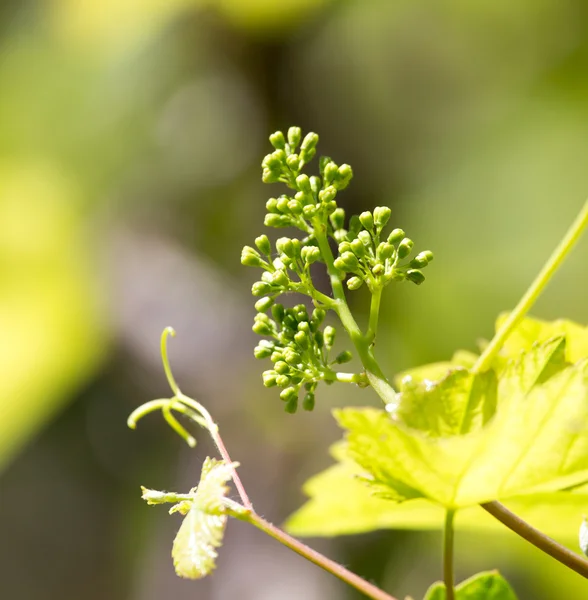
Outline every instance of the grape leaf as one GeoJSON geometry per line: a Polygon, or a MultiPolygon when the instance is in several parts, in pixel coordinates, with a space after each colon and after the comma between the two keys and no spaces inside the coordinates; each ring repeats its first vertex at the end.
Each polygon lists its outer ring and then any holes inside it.
{"type": "MultiPolygon", "coordinates": [[[[456,586],[455,591],[456,600],[517,600],[515,593],[503,577],[497,571],[480,573],[468,579],[456,586]]],[[[446,596],[445,586],[442,582],[437,582],[430,587],[426,594],[424,600],[445,600],[446,596]]]]}
{"type": "Polygon", "coordinates": [[[386,407],[398,419],[411,428],[420,430],[430,436],[447,436],[463,434],[480,428],[488,422],[496,410],[497,396],[497,388],[496,377],[493,371],[481,374],[474,374],[463,368],[453,368],[441,380],[435,383],[427,379],[416,383],[410,375],[403,378],[396,405],[386,407]]]}
{"type": "MultiPolygon", "coordinates": [[[[563,336],[566,340],[565,360],[573,364],[588,356],[588,328],[569,320],[544,321],[526,316],[511,333],[505,342],[498,358],[503,361],[508,358],[515,357],[523,351],[529,351],[536,342],[542,343],[553,337],[563,336]]],[[[508,312],[499,316],[496,323],[497,332],[508,317],[508,312]]]]}
{"type": "Polygon", "coordinates": [[[181,525],[173,544],[172,555],[176,572],[179,576],[191,579],[198,579],[210,574],[215,567],[215,561],[218,555],[216,549],[221,546],[227,519],[222,499],[229,492],[226,484],[231,477],[231,471],[234,466],[214,459],[207,458],[203,464],[200,482],[188,512],[181,525]]]}
{"type": "MultiPolygon", "coordinates": [[[[303,489],[310,499],[287,520],[286,527],[292,534],[302,536],[332,536],[362,533],[385,528],[394,529],[442,529],[445,516],[445,510],[434,502],[423,499],[412,500],[400,503],[387,501],[377,497],[357,476],[361,471],[355,463],[345,458],[345,447],[340,442],[332,448],[332,454],[339,462],[307,481],[303,489]]],[[[530,524],[565,543],[575,546],[579,524],[588,506],[588,485],[567,491],[509,497],[505,505],[530,524]]],[[[478,506],[460,509],[456,514],[455,529],[502,532],[506,531],[503,525],[478,506]]]]}

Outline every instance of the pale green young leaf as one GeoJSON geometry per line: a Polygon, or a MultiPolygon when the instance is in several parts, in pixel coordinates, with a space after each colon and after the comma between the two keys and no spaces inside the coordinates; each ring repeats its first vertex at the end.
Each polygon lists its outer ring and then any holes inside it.
{"type": "Polygon", "coordinates": [[[438,381],[444,378],[450,370],[460,367],[468,369],[473,367],[478,357],[478,355],[465,350],[457,350],[449,361],[443,361],[419,366],[408,369],[397,374],[394,378],[394,382],[397,388],[402,387],[402,381],[407,377],[416,382],[422,382],[426,380],[434,382],[438,381]]]}
{"type": "Polygon", "coordinates": [[[443,378],[436,382],[426,379],[416,383],[409,375],[404,377],[398,396],[397,406],[388,406],[388,410],[394,410],[394,416],[410,428],[417,429],[430,436],[439,437],[464,434],[482,428],[495,413],[497,401],[497,390],[496,377],[493,371],[481,374],[474,374],[463,368],[452,368],[443,378]]]}
{"type": "Polygon", "coordinates": [[[231,476],[231,472],[235,465],[230,465],[214,459],[207,458],[203,464],[200,482],[198,486],[191,506],[180,527],[173,544],[172,555],[176,572],[179,576],[191,579],[198,579],[206,576],[214,569],[217,556],[216,548],[221,546],[227,519],[224,509],[223,500],[228,491],[227,483],[231,476]]]}
{"type": "MultiPolygon", "coordinates": [[[[456,586],[455,593],[456,600],[517,600],[517,597],[513,590],[506,580],[498,573],[498,572],[497,571],[480,573],[468,579],[456,586]]],[[[446,600],[446,593],[445,584],[436,581],[426,593],[424,600],[446,600]]]]}
{"type": "MultiPolygon", "coordinates": [[[[515,370],[509,374],[509,397],[500,400],[499,411],[488,426],[474,433],[446,438],[431,438],[392,420],[385,412],[372,409],[343,409],[335,413],[342,427],[348,430],[349,455],[381,485],[389,485],[396,490],[398,481],[444,506],[457,508],[490,500],[529,493],[553,491],[588,481],[588,466],[584,458],[588,453],[588,414],[587,391],[583,367],[579,365],[561,371],[544,383],[535,386],[527,393],[527,378],[515,370]]],[[[537,348],[532,353],[539,353],[543,349],[537,348]]]]}

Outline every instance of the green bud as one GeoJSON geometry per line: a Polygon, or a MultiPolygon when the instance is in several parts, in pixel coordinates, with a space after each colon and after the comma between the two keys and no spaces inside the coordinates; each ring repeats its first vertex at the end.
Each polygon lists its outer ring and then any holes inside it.
{"type": "Polygon", "coordinates": [[[262,321],[256,320],[253,325],[252,329],[256,334],[261,335],[266,335],[268,336],[273,334],[274,332],[273,328],[267,323],[262,321]]]}
{"type": "Polygon", "coordinates": [[[343,364],[348,362],[352,360],[352,355],[350,351],[344,351],[340,353],[339,353],[335,359],[335,363],[339,364],[343,364]]]}
{"type": "Polygon", "coordinates": [[[387,207],[376,207],[373,212],[374,220],[376,227],[379,229],[383,228],[388,222],[390,218],[391,214],[391,209],[387,207]]]}
{"type": "Polygon", "coordinates": [[[253,284],[252,289],[252,295],[258,297],[263,296],[271,291],[271,285],[267,283],[262,281],[258,281],[253,284]]]}
{"type": "Polygon", "coordinates": [[[291,386],[286,388],[280,393],[280,397],[283,401],[287,401],[291,399],[292,398],[297,398],[298,394],[298,390],[295,387],[291,386]]]}
{"type": "Polygon", "coordinates": [[[309,219],[313,218],[316,214],[317,210],[316,205],[312,204],[310,204],[303,207],[303,213],[305,217],[309,219]]]}
{"type": "Polygon", "coordinates": [[[339,243],[338,250],[339,254],[341,255],[346,252],[352,252],[352,248],[350,243],[346,241],[339,243]]]}
{"type": "Polygon", "coordinates": [[[279,349],[275,350],[274,350],[270,356],[270,360],[274,363],[275,363],[284,359],[283,352],[279,349]]]}
{"type": "Polygon", "coordinates": [[[272,213],[276,213],[278,212],[277,205],[277,199],[275,198],[270,198],[266,203],[266,208],[268,212],[272,213]]]}
{"type": "Polygon", "coordinates": [[[301,358],[300,354],[296,352],[293,348],[287,347],[284,351],[284,360],[290,365],[295,365],[301,362],[301,358]]]}
{"type": "Polygon", "coordinates": [[[319,248],[312,246],[307,246],[301,249],[301,256],[304,261],[308,264],[312,264],[317,261],[321,258],[321,254],[319,248]]]}
{"type": "Polygon", "coordinates": [[[352,252],[345,252],[339,257],[344,265],[342,270],[353,271],[359,269],[359,263],[356,255],[352,252]]]}
{"type": "Polygon", "coordinates": [[[339,167],[338,172],[336,184],[337,189],[342,190],[346,188],[351,180],[353,176],[353,172],[349,164],[344,164],[339,167]]]}
{"type": "Polygon", "coordinates": [[[332,186],[329,186],[319,192],[318,197],[320,202],[324,203],[328,203],[334,200],[336,196],[337,192],[336,188],[332,186]]]}
{"type": "Polygon", "coordinates": [[[309,177],[305,174],[300,174],[296,179],[296,183],[299,190],[306,193],[310,194],[311,193],[311,189],[309,177]]]}
{"type": "Polygon", "coordinates": [[[324,204],[325,210],[327,215],[331,215],[337,208],[337,204],[335,200],[330,200],[332,201],[327,202],[324,204]]]}
{"type": "Polygon", "coordinates": [[[319,159],[319,171],[321,175],[323,175],[326,167],[328,164],[332,162],[331,158],[327,156],[321,156],[319,159]]]}
{"type": "Polygon", "coordinates": [[[324,344],[324,337],[323,333],[319,330],[318,330],[314,333],[314,337],[316,345],[320,348],[322,348],[324,344]]]}
{"type": "Polygon", "coordinates": [[[256,359],[262,359],[267,358],[271,356],[273,352],[274,344],[267,340],[261,340],[259,344],[254,348],[254,355],[256,359]]]}
{"type": "Polygon", "coordinates": [[[384,267],[381,263],[377,263],[372,269],[372,271],[373,275],[377,277],[380,276],[384,273],[384,267]]]}
{"type": "Polygon", "coordinates": [[[290,414],[294,414],[297,412],[298,404],[298,398],[297,396],[293,396],[287,400],[285,406],[284,405],[285,412],[289,413],[290,414]]]}
{"type": "Polygon", "coordinates": [[[272,276],[272,280],[273,284],[282,287],[287,287],[290,281],[285,271],[281,270],[277,270],[272,276]]]}
{"type": "Polygon", "coordinates": [[[259,254],[255,249],[249,246],[245,246],[242,251],[241,256],[241,262],[244,266],[259,267],[263,267],[264,263],[259,254]]]}
{"type": "Polygon", "coordinates": [[[304,410],[308,411],[312,411],[314,409],[315,405],[315,397],[314,393],[310,392],[309,392],[305,394],[302,405],[304,410]]]}
{"type": "Polygon", "coordinates": [[[371,236],[368,231],[360,231],[358,234],[357,239],[358,239],[363,243],[366,248],[370,247],[372,243],[372,239],[371,236]]]}
{"type": "Polygon", "coordinates": [[[264,312],[268,310],[272,305],[274,303],[274,299],[266,296],[267,297],[262,298],[255,303],[255,309],[259,312],[264,312]]]}
{"type": "Polygon", "coordinates": [[[255,244],[262,254],[269,255],[271,252],[271,246],[268,238],[265,234],[260,236],[255,239],[255,244]]]}
{"type": "Polygon", "coordinates": [[[301,147],[301,151],[305,151],[312,150],[317,146],[319,140],[319,136],[313,132],[309,132],[305,137],[302,143],[301,147]]]}
{"type": "Polygon", "coordinates": [[[374,221],[373,216],[369,211],[364,211],[366,212],[362,212],[359,216],[359,219],[364,228],[370,231],[373,230],[374,221]]]}
{"type": "Polygon", "coordinates": [[[278,374],[283,375],[288,374],[290,370],[290,369],[289,365],[285,362],[283,361],[279,361],[274,364],[274,369],[278,374]]]}
{"type": "Polygon", "coordinates": [[[300,165],[300,158],[298,154],[292,154],[286,159],[286,163],[291,170],[295,172],[299,171],[300,165]]]}
{"type": "Polygon", "coordinates": [[[308,348],[308,338],[307,334],[303,331],[300,331],[295,334],[294,338],[297,344],[303,349],[304,349],[308,348]]]}
{"type": "Polygon", "coordinates": [[[414,243],[411,239],[405,238],[398,244],[398,255],[400,259],[404,259],[409,255],[412,250],[414,243]]]}
{"type": "Polygon", "coordinates": [[[276,322],[281,323],[284,317],[285,311],[284,307],[283,305],[278,303],[279,304],[274,304],[271,309],[272,314],[276,322]]]}
{"type": "Polygon", "coordinates": [[[363,280],[358,277],[351,277],[347,282],[347,287],[352,291],[359,289],[362,285],[363,284],[363,280]]]}
{"type": "Polygon", "coordinates": [[[272,281],[273,273],[272,273],[268,271],[264,271],[261,276],[261,281],[267,283],[272,284],[272,281]]]}
{"type": "Polygon", "coordinates": [[[425,277],[423,273],[419,270],[415,269],[410,269],[406,271],[406,278],[418,285],[419,285],[425,281],[425,277]]]}
{"type": "Polygon", "coordinates": [[[281,213],[288,213],[288,203],[291,199],[286,196],[281,196],[277,201],[277,210],[281,213]]]}
{"type": "Polygon", "coordinates": [[[285,149],[286,141],[284,135],[281,131],[277,131],[268,137],[270,142],[275,149],[285,149]]]}
{"type": "Polygon", "coordinates": [[[320,177],[316,176],[311,176],[310,179],[310,183],[312,194],[316,197],[321,188],[322,184],[320,177]]]}
{"type": "Polygon", "coordinates": [[[366,255],[366,248],[362,241],[358,238],[351,242],[351,246],[353,254],[357,257],[360,258],[366,255]]]}
{"type": "Polygon", "coordinates": [[[280,215],[272,213],[265,214],[264,222],[264,226],[271,227],[280,228],[287,227],[291,225],[291,221],[290,217],[284,215],[280,215]]]}
{"type": "Polygon", "coordinates": [[[279,181],[280,179],[280,172],[278,171],[272,171],[268,169],[263,169],[262,174],[262,181],[267,184],[271,183],[275,183],[279,181]]]}
{"type": "Polygon", "coordinates": [[[299,201],[295,200],[290,200],[288,203],[288,209],[292,214],[297,215],[298,215],[302,214],[303,210],[303,206],[302,205],[299,201]]]}
{"type": "Polygon", "coordinates": [[[298,331],[308,333],[306,334],[310,333],[310,324],[307,320],[303,320],[305,321],[300,322],[297,327],[298,331]]]}
{"type": "Polygon", "coordinates": [[[326,312],[324,309],[316,308],[313,311],[311,319],[311,324],[315,323],[318,327],[324,320],[326,316],[326,312]]]}
{"type": "Polygon", "coordinates": [[[293,311],[297,319],[297,321],[301,322],[304,321],[308,321],[308,313],[305,305],[303,304],[298,304],[293,307],[293,311]]]}
{"type": "Polygon", "coordinates": [[[262,377],[263,383],[265,387],[272,387],[276,385],[276,381],[277,375],[275,371],[271,370],[267,370],[262,373],[262,377]]]}
{"type": "Polygon", "coordinates": [[[338,175],[338,168],[335,163],[331,161],[325,166],[323,174],[323,178],[326,185],[330,185],[335,179],[338,175]]]}
{"type": "Polygon", "coordinates": [[[405,235],[405,232],[401,229],[397,228],[392,231],[388,237],[387,241],[391,244],[395,245],[403,239],[405,235]]]}
{"type": "Polygon", "coordinates": [[[392,244],[385,242],[383,242],[378,245],[377,252],[377,258],[384,260],[391,258],[395,255],[396,250],[392,244]]]}
{"type": "Polygon", "coordinates": [[[300,142],[301,138],[301,131],[300,127],[290,127],[287,134],[288,142],[290,146],[293,152],[298,146],[300,142]]]}
{"type": "Polygon", "coordinates": [[[330,216],[330,220],[332,225],[335,230],[339,230],[344,227],[345,216],[345,212],[343,208],[337,208],[330,216]]]}
{"type": "Polygon", "coordinates": [[[262,167],[264,170],[268,170],[272,172],[280,172],[282,165],[282,156],[278,155],[274,152],[266,155],[262,161],[262,167]]]}
{"type": "Polygon", "coordinates": [[[328,326],[324,328],[324,341],[325,345],[327,348],[331,348],[334,344],[336,335],[336,331],[334,327],[328,326]]]}
{"type": "Polygon", "coordinates": [[[281,237],[276,242],[276,249],[280,254],[284,254],[289,257],[293,257],[294,253],[294,247],[293,243],[291,239],[287,237],[281,237]]]}
{"type": "Polygon", "coordinates": [[[290,382],[290,378],[286,375],[278,375],[276,378],[276,385],[279,387],[284,387],[288,386],[290,382]]]}

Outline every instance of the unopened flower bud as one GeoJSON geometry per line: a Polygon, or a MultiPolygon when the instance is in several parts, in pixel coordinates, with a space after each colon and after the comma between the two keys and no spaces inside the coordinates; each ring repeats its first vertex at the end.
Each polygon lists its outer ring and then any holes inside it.
{"type": "Polygon", "coordinates": [[[326,316],[326,312],[324,309],[316,308],[313,311],[311,319],[311,323],[317,324],[315,326],[319,326],[324,320],[326,316]]]}
{"type": "Polygon", "coordinates": [[[353,176],[353,172],[349,164],[344,164],[339,167],[337,179],[336,184],[337,189],[342,190],[346,188],[351,180],[353,176]]]}
{"type": "Polygon", "coordinates": [[[275,371],[273,370],[267,370],[262,373],[262,377],[263,383],[265,387],[272,387],[276,385],[276,381],[277,375],[275,371]]]}
{"type": "Polygon", "coordinates": [[[377,257],[382,260],[385,260],[393,257],[396,251],[392,244],[385,242],[383,242],[378,245],[377,253],[377,257]]]}
{"type": "Polygon", "coordinates": [[[279,212],[277,208],[277,199],[275,198],[270,198],[266,203],[266,207],[267,211],[271,213],[275,213],[279,212]]]}
{"type": "Polygon", "coordinates": [[[291,170],[295,172],[299,170],[300,164],[300,158],[298,154],[292,154],[286,159],[286,163],[291,170]]]}
{"type": "Polygon", "coordinates": [[[290,127],[287,134],[289,145],[293,151],[299,144],[301,139],[301,131],[300,127],[290,127]]]}
{"type": "Polygon", "coordinates": [[[287,205],[288,211],[295,215],[299,215],[302,214],[303,210],[303,205],[297,200],[293,199],[289,201],[287,205]]]}
{"type": "Polygon", "coordinates": [[[285,149],[286,141],[284,135],[281,131],[277,131],[268,137],[270,142],[275,149],[285,149]]]}
{"type": "Polygon", "coordinates": [[[373,230],[374,221],[373,216],[369,211],[364,211],[366,212],[362,212],[359,216],[359,219],[364,228],[370,231],[373,230]]]}
{"type": "Polygon", "coordinates": [[[281,237],[276,242],[276,249],[280,254],[284,254],[289,257],[292,257],[294,253],[294,249],[292,240],[287,237],[281,237]]]}
{"type": "Polygon", "coordinates": [[[310,180],[307,174],[300,174],[296,179],[296,183],[299,190],[306,193],[310,194],[311,192],[310,180]]]}
{"type": "Polygon", "coordinates": [[[271,253],[271,246],[268,237],[264,234],[255,238],[255,245],[263,254],[268,255],[271,253]]]}
{"type": "Polygon", "coordinates": [[[309,219],[313,218],[316,214],[317,210],[316,205],[312,204],[309,204],[303,207],[303,213],[305,217],[309,219]]]}
{"type": "Polygon", "coordinates": [[[276,385],[279,387],[284,387],[288,386],[290,382],[290,378],[286,375],[277,375],[276,380],[276,385]]]}
{"type": "Polygon", "coordinates": [[[366,248],[370,247],[372,243],[372,239],[371,236],[368,231],[360,231],[358,234],[357,239],[358,239],[363,243],[366,248]]]}
{"type": "Polygon", "coordinates": [[[387,207],[376,207],[373,212],[374,220],[376,227],[379,229],[383,228],[388,222],[390,218],[391,214],[391,209],[387,207]]]}
{"type": "Polygon", "coordinates": [[[382,275],[384,272],[384,267],[381,263],[377,263],[372,269],[372,274],[377,277],[382,275]]]}
{"type": "Polygon", "coordinates": [[[283,361],[279,361],[274,364],[274,369],[278,374],[283,375],[289,373],[290,369],[289,365],[285,362],[283,361]]]}
{"type": "Polygon", "coordinates": [[[262,281],[257,281],[252,286],[252,295],[258,297],[265,295],[271,291],[271,285],[267,283],[262,281]]]}
{"type": "Polygon", "coordinates": [[[314,149],[317,145],[319,140],[319,136],[313,132],[309,132],[305,137],[302,143],[301,147],[301,151],[306,151],[314,149]]]}
{"type": "Polygon", "coordinates": [[[264,262],[261,258],[258,252],[253,248],[249,246],[245,246],[242,251],[241,256],[241,262],[244,266],[259,267],[263,266],[264,262]]]}
{"type": "Polygon", "coordinates": [[[287,287],[290,281],[286,273],[282,270],[277,270],[272,277],[272,282],[276,285],[283,287],[287,287]]]}
{"type": "Polygon", "coordinates": [[[284,405],[285,412],[286,412],[290,414],[294,414],[297,412],[298,404],[298,399],[297,395],[293,396],[287,400],[285,406],[284,405]]]}
{"type": "Polygon", "coordinates": [[[338,174],[338,166],[333,162],[331,161],[325,165],[323,173],[323,178],[326,185],[330,185],[334,181],[338,174]]]}
{"type": "Polygon", "coordinates": [[[398,244],[398,255],[400,259],[404,259],[409,255],[412,250],[414,243],[411,239],[405,238],[398,244]]]}
{"type": "Polygon", "coordinates": [[[312,411],[314,409],[315,405],[315,394],[311,392],[307,392],[304,397],[302,406],[304,410],[308,411],[312,411]]]}
{"type": "Polygon", "coordinates": [[[261,340],[258,345],[254,349],[254,354],[255,358],[260,359],[267,358],[271,356],[274,350],[274,344],[268,340],[261,340]]]}
{"type": "Polygon", "coordinates": [[[325,345],[327,348],[331,348],[334,344],[336,335],[336,331],[334,327],[328,326],[324,328],[324,341],[325,345]]]}
{"type": "Polygon", "coordinates": [[[425,281],[425,276],[420,270],[416,269],[410,269],[406,271],[406,278],[418,285],[419,285],[425,281]]]}
{"type": "Polygon", "coordinates": [[[332,186],[329,186],[324,189],[320,191],[318,195],[319,201],[326,204],[334,200],[336,196],[337,192],[336,188],[332,186]]]}
{"type": "Polygon", "coordinates": [[[361,257],[365,256],[366,252],[366,248],[365,246],[359,238],[357,238],[351,242],[351,246],[353,254],[357,257],[361,258],[361,257]]]}
{"type": "Polygon", "coordinates": [[[274,303],[274,299],[266,296],[267,297],[262,298],[255,303],[255,309],[259,312],[264,312],[268,310],[272,305],[274,303]]]}
{"type": "Polygon", "coordinates": [[[272,314],[277,323],[281,323],[284,317],[285,311],[284,307],[283,305],[278,303],[279,304],[274,304],[271,309],[272,314]]]}
{"type": "Polygon", "coordinates": [[[290,226],[292,222],[289,216],[271,213],[265,214],[264,222],[265,226],[270,227],[281,228],[290,226]]]}
{"type": "Polygon", "coordinates": [[[283,401],[287,401],[293,398],[297,398],[298,394],[298,390],[294,387],[291,386],[286,388],[280,393],[280,397],[283,401]]]}
{"type": "Polygon", "coordinates": [[[295,334],[294,338],[296,342],[302,349],[306,349],[308,346],[308,338],[307,334],[303,331],[300,331],[295,334]]]}
{"type": "Polygon", "coordinates": [[[347,280],[347,287],[352,291],[354,291],[358,289],[362,286],[363,282],[363,280],[358,277],[351,277],[351,278],[347,280]]]}
{"type": "Polygon", "coordinates": [[[301,255],[302,259],[308,264],[311,264],[315,262],[320,259],[321,255],[319,248],[312,246],[307,246],[301,249],[301,255]]]}
{"type": "Polygon", "coordinates": [[[348,362],[352,360],[352,355],[350,351],[344,351],[340,353],[339,353],[335,359],[336,364],[343,364],[348,362]]]}
{"type": "Polygon", "coordinates": [[[330,220],[333,227],[336,230],[343,228],[345,219],[345,212],[343,208],[337,208],[330,216],[330,220]]]}
{"type": "Polygon", "coordinates": [[[274,170],[274,171],[267,169],[263,169],[262,174],[262,181],[267,184],[271,183],[275,183],[279,181],[280,177],[280,172],[274,170]]]}
{"type": "Polygon", "coordinates": [[[405,236],[405,232],[401,229],[397,228],[392,231],[388,237],[387,241],[391,244],[395,245],[402,240],[405,236]]]}

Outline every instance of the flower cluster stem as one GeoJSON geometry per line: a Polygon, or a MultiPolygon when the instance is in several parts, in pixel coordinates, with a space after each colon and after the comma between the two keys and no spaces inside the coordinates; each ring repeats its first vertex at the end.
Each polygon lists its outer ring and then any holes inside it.
{"type": "MultiPolygon", "coordinates": [[[[366,375],[373,389],[386,404],[394,402],[397,394],[388,381],[375,358],[369,337],[363,335],[348,306],[342,282],[334,263],[334,259],[326,233],[321,227],[321,223],[317,221],[315,225],[315,234],[322,257],[325,261],[331,284],[335,301],[334,309],[337,313],[341,321],[357,351],[360,359],[366,371],[366,375]]],[[[370,323],[374,318],[377,324],[377,317],[370,316],[370,323]]]]}

